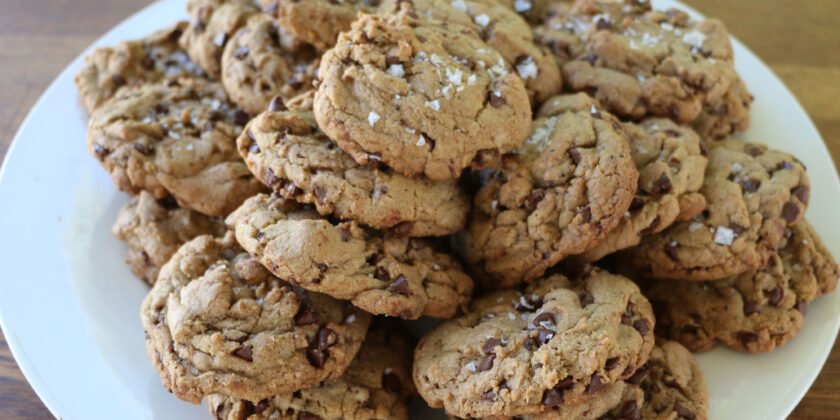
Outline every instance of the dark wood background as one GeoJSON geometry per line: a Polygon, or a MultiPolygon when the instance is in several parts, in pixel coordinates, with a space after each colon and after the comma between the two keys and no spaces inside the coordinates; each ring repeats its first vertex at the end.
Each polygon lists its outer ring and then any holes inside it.
{"type": "MultiPolygon", "coordinates": [[[[830,150],[835,162],[840,162],[840,40],[840,0],[685,0],[706,15],[721,18],[728,26],[731,32],[761,57],[788,85],[816,123],[830,150]]],[[[50,82],[77,54],[108,29],[150,2],[146,0],[2,0],[0,18],[0,142],[0,159],[4,155],[14,134],[28,111],[50,82]]],[[[0,334],[0,419],[44,419],[52,417],[24,379],[9,351],[5,341],[0,334]]],[[[840,345],[836,344],[831,356],[816,382],[790,418],[798,420],[813,419],[840,419],[840,345]]]]}

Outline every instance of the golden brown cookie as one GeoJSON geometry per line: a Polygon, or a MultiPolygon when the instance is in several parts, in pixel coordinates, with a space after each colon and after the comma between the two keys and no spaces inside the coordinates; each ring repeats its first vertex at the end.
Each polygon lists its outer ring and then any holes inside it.
{"type": "Polygon", "coordinates": [[[709,144],[709,161],[701,191],[708,204],[707,210],[689,220],[677,223],[657,234],[648,236],[637,247],[629,249],[623,256],[627,263],[642,274],[659,279],[694,280],[716,280],[764,267],[784,236],[785,228],[792,226],[802,219],[809,200],[809,180],[803,165],[793,155],[770,149],[764,145],[730,139],[709,144]]]}
{"type": "Polygon", "coordinates": [[[88,111],[92,112],[107,100],[116,95],[117,91],[123,87],[136,87],[143,84],[156,82],[166,78],[176,78],[182,76],[191,76],[202,77],[205,73],[194,64],[179,46],[178,41],[187,25],[187,22],[180,22],[138,40],[120,42],[112,47],[96,48],[90,56],[85,57],[85,63],[74,78],[82,102],[88,111]]]}
{"type": "Polygon", "coordinates": [[[376,13],[380,0],[307,0],[303,1],[295,0],[259,0],[265,12],[276,17],[281,26],[295,36],[321,50],[326,50],[334,46],[339,33],[349,30],[360,12],[369,13],[376,13]]]}
{"type": "Polygon", "coordinates": [[[702,283],[694,282],[653,281],[645,293],[651,300],[657,310],[657,332],[661,335],[678,341],[693,351],[708,351],[720,342],[736,350],[753,353],[771,351],[783,345],[800,331],[809,304],[818,297],[835,290],[838,279],[838,266],[812,227],[804,219],[787,229],[785,239],[777,252],[772,253],[766,267],[722,280],[702,283]]]}
{"type": "Polygon", "coordinates": [[[146,334],[147,355],[158,371],[164,386],[178,398],[198,404],[204,396],[218,393],[257,402],[273,395],[290,393],[330,378],[340,377],[354,358],[364,339],[370,320],[368,314],[321,294],[303,292],[276,278],[237,245],[232,232],[222,237],[200,236],[181,247],[162,269],[158,280],[142,304],[140,315],[146,334]]]}
{"type": "Polygon", "coordinates": [[[481,275],[477,277],[485,286],[497,288],[506,287],[541,276],[546,270],[567,256],[582,253],[594,247],[620,222],[630,205],[636,190],[638,175],[633,163],[626,133],[620,122],[611,115],[598,109],[585,94],[563,96],[554,101],[554,115],[541,117],[534,121],[531,137],[515,156],[506,157],[503,169],[491,176],[475,197],[466,242],[466,259],[481,275]]]}
{"type": "Polygon", "coordinates": [[[409,12],[386,17],[363,15],[348,32],[341,34],[336,47],[323,55],[319,72],[320,82],[315,99],[315,115],[322,130],[359,163],[380,162],[407,176],[424,174],[435,181],[456,178],[476,157],[497,156],[519,147],[527,136],[531,113],[527,92],[521,79],[514,73],[502,56],[488,46],[475,32],[411,17],[409,12]]]}
{"type": "Polygon", "coordinates": [[[112,235],[128,244],[126,262],[134,274],[151,284],[155,284],[160,269],[178,249],[181,245],[198,236],[207,234],[217,236],[223,235],[225,228],[223,222],[220,218],[209,217],[197,212],[179,207],[171,197],[158,200],[143,190],[137,197],[133,197],[120,211],[117,219],[111,230],[112,235]]]}
{"type": "Polygon", "coordinates": [[[464,308],[470,300],[473,282],[461,269],[460,265],[451,255],[438,251],[427,241],[394,236],[361,227],[355,222],[336,222],[320,217],[313,208],[274,196],[261,194],[249,199],[226,219],[226,224],[235,231],[238,242],[259,261],[280,278],[309,290],[327,294],[338,299],[349,300],[355,305],[371,313],[415,319],[422,315],[444,318],[453,317],[464,308]]]}
{"type": "Polygon", "coordinates": [[[347,419],[364,420],[409,420],[407,401],[415,392],[411,377],[411,352],[413,348],[413,340],[392,323],[375,320],[369,330],[363,344],[356,357],[341,377],[328,380],[318,385],[289,394],[274,396],[256,403],[214,394],[208,398],[211,414],[219,420],[266,420],[270,419],[283,420],[347,419]]]}
{"type": "Polygon", "coordinates": [[[189,0],[187,4],[187,10],[190,15],[190,21],[179,43],[188,54],[192,61],[202,68],[211,77],[218,80],[221,74],[221,64],[222,54],[227,43],[238,29],[244,25],[248,18],[260,12],[258,8],[252,0],[189,0]]]}
{"type": "Polygon", "coordinates": [[[246,24],[234,34],[225,47],[221,63],[221,80],[232,101],[250,114],[255,115],[267,110],[273,98],[278,97],[288,99],[304,91],[313,89],[312,85],[319,62],[314,51],[284,32],[272,18],[264,14],[259,14],[250,18],[246,24]]]}
{"type": "Polygon", "coordinates": [[[410,178],[385,168],[360,165],[331,141],[318,127],[311,106],[311,101],[297,98],[303,105],[290,104],[291,110],[268,110],[250,122],[238,139],[238,148],[253,174],[265,184],[284,197],[303,203],[313,204],[321,215],[334,215],[341,219],[350,219],[377,229],[395,231],[405,236],[437,236],[451,234],[463,229],[469,209],[469,199],[460,187],[457,180],[434,181],[421,177],[410,178]]]}
{"type": "Polygon", "coordinates": [[[449,414],[461,417],[510,416],[540,413],[562,404],[571,405],[586,401],[608,385],[627,379],[646,361],[653,345],[653,314],[650,305],[633,282],[623,277],[610,274],[597,268],[586,267],[579,278],[569,279],[561,275],[545,277],[529,285],[524,293],[514,290],[495,292],[476,299],[465,316],[444,323],[422,338],[415,351],[414,380],[420,394],[431,407],[444,407],[449,414]]]}
{"type": "Polygon", "coordinates": [[[120,190],[132,194],[145,190],[158,198],[173,196],[180,206],[213,216],[225,216],[247,198],[265,188],[252,176],[236,150],[235,140],[250,117],[231,104],[220,84],[197,78],[181,78],[160,83],[143,85],[125,90],[92,113],[88,133],[88,149],[100,162],[120,190]]]}

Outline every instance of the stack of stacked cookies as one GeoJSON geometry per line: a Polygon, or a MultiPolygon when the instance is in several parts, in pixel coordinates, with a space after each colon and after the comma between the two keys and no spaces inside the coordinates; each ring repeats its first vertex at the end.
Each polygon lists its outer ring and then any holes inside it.
{"type": "Polygon", "coordinates": [[[148,355],[167,390],[194,404],[206,399],[218,419],[407,419],[409,399],[417,392],[429,404],[456,418],[519,419],[706,419],[709,390],[691,351],[707,351],[719,343],[750,353],[770,351],[799,333],[809,303],[837,286],[838,267],[805,217],[810,186],[804,165],[789,154],[730,137],[748,127],[752,97],[734,69],[733,50],[723,24],[715,20],[693,21],[681,10],[655,11],[643,0],[305,0],[189,0],[190,19],[143,38],[96,50],[76,77],[82,102],[91,114],[87,146],[121,190],[134,196],[120,213],[111,233],[128,244],[127,262],[134,273],[153,285],[141,308],[148,355]],[[421,317],[448,319],[430,330],[421,317]],[[425,332],[417,343],[405,329],[425,332]]]}

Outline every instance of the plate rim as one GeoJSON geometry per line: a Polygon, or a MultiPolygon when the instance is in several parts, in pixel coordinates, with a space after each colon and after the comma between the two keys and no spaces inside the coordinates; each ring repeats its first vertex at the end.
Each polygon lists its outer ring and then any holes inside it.
{"type": "MultiPolygon", "coordinates": [[[[170,2],[181,2],[185,0],[156,0],[134,12],[101,35],[72,59],[52,80],[27,113],[14,135],[0,166],[0,186],[5,182],[8,165],[16,151],[26,128],[31,125],[34,111],[44,105],[44,101],[58,88],[59,82],[68,77],[72,80],[72,73],[75,69],[93,49],[103,44],[104,40],[132,25],[134,20],[138,19],[150,10],[170,2]]],[[[0,326],[4,333],[6,341],[17,366],[39,399],[53,415],[60,418],[60,399],[53,395],[61,390],[52,389],[40,376],[33,360],[28,357],[24,343],[19,339],[14,326],[9,323],[4,306],[0,305],[0,326]]],[[[774,83],[782,87],[787,97],[804,116],[809,130],[820,140],[821,152],[828,156],[829,168],[833,170],[833,181],[840,185],[840,174],[822,135],[811,117],[790,89],[766,63],[747,46],[730,33],[730,38],[734,48],[741,50],[767,70],[774,83]]],[[[801,402],[803,398],[812,387],[816,379],[823,370],[834,344],[818,349],[819,368],[812,371],[807,377],[808,386],[797,390],[795,401],[780,418],[787,418],[801,402]]],[[[652,0],[654,4],[666,2],[680,8],[695,18],[706,16],[679,0],[652,0]]],[[[840,327],[840,318],[834,318],[832,343],[836,342],[840,327]]],[[[739,59],[744,60],[742,54],[739,59]]]]}

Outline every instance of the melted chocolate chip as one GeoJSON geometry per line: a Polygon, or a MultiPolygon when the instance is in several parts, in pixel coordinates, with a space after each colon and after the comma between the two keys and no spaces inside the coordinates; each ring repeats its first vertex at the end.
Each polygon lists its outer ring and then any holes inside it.
{"type": "Polygon", "coordinates": [[[633,328],[637,330],[642,336],[646,336],[649,331],[650,331],[650,327],[647,321],[643,319],[642,319],[634,321],[633,324],[633,328]]]}
{"type": "Polygon", "coordinates": [[[580,215],[583,223],[589,223],[591,220],[591,210],[589,206],[583,207],[585,208],[580,209],[575,212],[576,214],[580,215]]]}
{"type": "Polygon", "coordinates": [[[807,204],[809,200],[809,193],[810,195],[809,187],[805,186],[798,186],[791,190],[791,194],[799,200],[802,204],[807,204]]]}
{"type": "Polygon", "coordinates": [[[736,234],[740,234],[748,230],[748,228],[734,222],[731,222],[729,226],[732,231],[736,234]]]}
{"type": "Polygon", "coordinates": [[[596,23],[596,28],[599,30],[609,30],[612,26],[612,25],[608,20],[603,18],[599,18],[596,23]]]}
{"type": "Polygon", "coordinates": [[[604,367],[607,370],[612,370],[617,364],[619,360],[619,358],[618,357],[614,357],[606,360],[604,367]]]}
{"type": "Polygon", "coordinates": [[[270,102],[269,107],[269,111],[275,112],[282,111],[287,109],[281,96],[274,96],[270,102]]]}
{"type": "Polygon", "coordinates": [[[651,192],[655,194],[662,194],[669,193],[672,188],[672,184],[670,178],[664,173],[653,182],[651,188],[651,192]]]}
{"type": "Polygon", "coordinates": [[[743,192],[754,192],[758,190],[761,184],[761,180],[751,179],[745,179],[740,182],[740,185],[743,192]]]}
{"type": "Polygon", "coordinates": [[[497,95],[493,92],[489,93],[489,101],[492,107],[497,108],[502,106],[506,104],[506,100],[502,97],[497,95]]]}
{"type": "Polygon", "coordinates": [[[265,184],[273,188],[277,186],[282,182],[281,178],[277,177],[271,168],[266,167],[263,172],[263,177],[265,184]]]}
{"type": "Polygon", "coordinates": [[[783,291],[781,287],[777,285],[777,287],[769,291],[764,290],[763,295],[767,298],[769,303],[774,306],[778,306],[781,301],[783,297],[783,291]]]}
{"type": "Polygon", "coordinates": [[[582,159],[582,155],[581,154],[578,150],[573,148],[568,150],[568,154],[569,156],[572,160],[575,165],[579,164],[582,159]]]}
{"type": "Polygon", "coordinates": [[[761,306],[756,303],[752,302],[745,302],[743,307],[744,315],[748,316],[754,313],[758,313],[760,311],[760,307],[761,306]]]}
{"type": "Polygon", "coordinates": [[[351,236],[351,232],[350,232],[348,227],[344,226],[339,230],[342,242],[347,242],[351,236]]]}
{"type": "Polygon", "coordinates": [[[738,338],[744,347],[749,347],[749,345],[754,343],[757,342],[758,337],[756,334],[749,332],[741,332],[739,333],[738,334],[738,338]]]}
{"type": "Polygon", "coordinates": [[[488,354],[483,358],[479,364],[478,369],[479,372],[487,371],[493,367],[494,360],[496,356],[494,355],[496,354],[488,354]]]}
{"type": "Polygon", "coordinates": [[[335,332],[329,328],[323,327],[318,331],[317,338],[317,349],[322,351],[325,350],[333,344],[330,342],[330,338],[335,336],[335,332]]]}
{"type": "Polygon", "coordinates": [[[249,362],[253,361],[252,357],[253,347],[254,346],[248,345],[235,350],[233,354],[238,357],[243,359],[249,362]]]}
{"type": "Polygon", "coordinates": [[[294,182],[289,181],[284,184],[283,189],[289,197],[293,197],[298,195],[303,191],[299,188],[298,188],[294,182]]]}
{"type": "Polygon", "coordinates": [[[389,289],[394,293],[405,296],[409,296],[410,292],[408,280],[403,275],[399,275],[389,289]]]}
{"type": "Polygon", "coordinates": [[[301,305],[299,310],[295,317],[295,323],[297,326],[301,326],[313,324],[318,322],[319,318],[317,313],[311,308],[308,302],[304,301],[301,305]]]}
{"type": "Polygon", "coordinates": [[[492,353],[496,346],[498,346],[502,343],[500,339],[494,338],[489,338],[482,346],[482,350],[485,354],[489,354],[492,353]]]}
{"type": "Polygon", "coordinates": [[[674,409],[677,414],[681,417],[690,420],[695,420],[695,414],[692,410],[685,406],[679,401],[676,401],[674,405],[674,409]]]}
{"type": "Polygon", "coordinates": [[[600,375],[596,373],[592,375],[589,385],[587,387],[586,392],[589,394],[593,394],[597,392],[603,388],[605,384],[604,384],[600,375]]]}
{"type": "Polygon", "coordinates": [[[536,208],[538,203],[545,197],[545,191],[541,189],[536,189],[531,191],[531,192],[526,198],[524,203],[526,208],[529,212],[533,212],[536,208]]]}
{"type": "Polygon", "coordinates": [[[799,206],[795,202],[790,201],[785,203],[782,209],[781,215],[788,223],[792,223],[797,220],[800,212],[799,206]]]}
{"type": "Polygon", "coordinates": [[[327,189],[317,184],[313,184],[313,191],[319,203],[323,205],[325,199],[327,195],[327,189]]]}
{"type": "Polygon", "coordinates": [[[381,281],[386,282],[390,282],[391,280],[389,273],[383,268],[381,267],[377,267],[374,272],[374,278],[381,281]]]}
{"type": "Polygon", "coordinates": [[[625,380],[625,382],[635,385],[639,385],[649,373],[649,368],[643,367],[638,370],[635,373],[625,380]]]}

